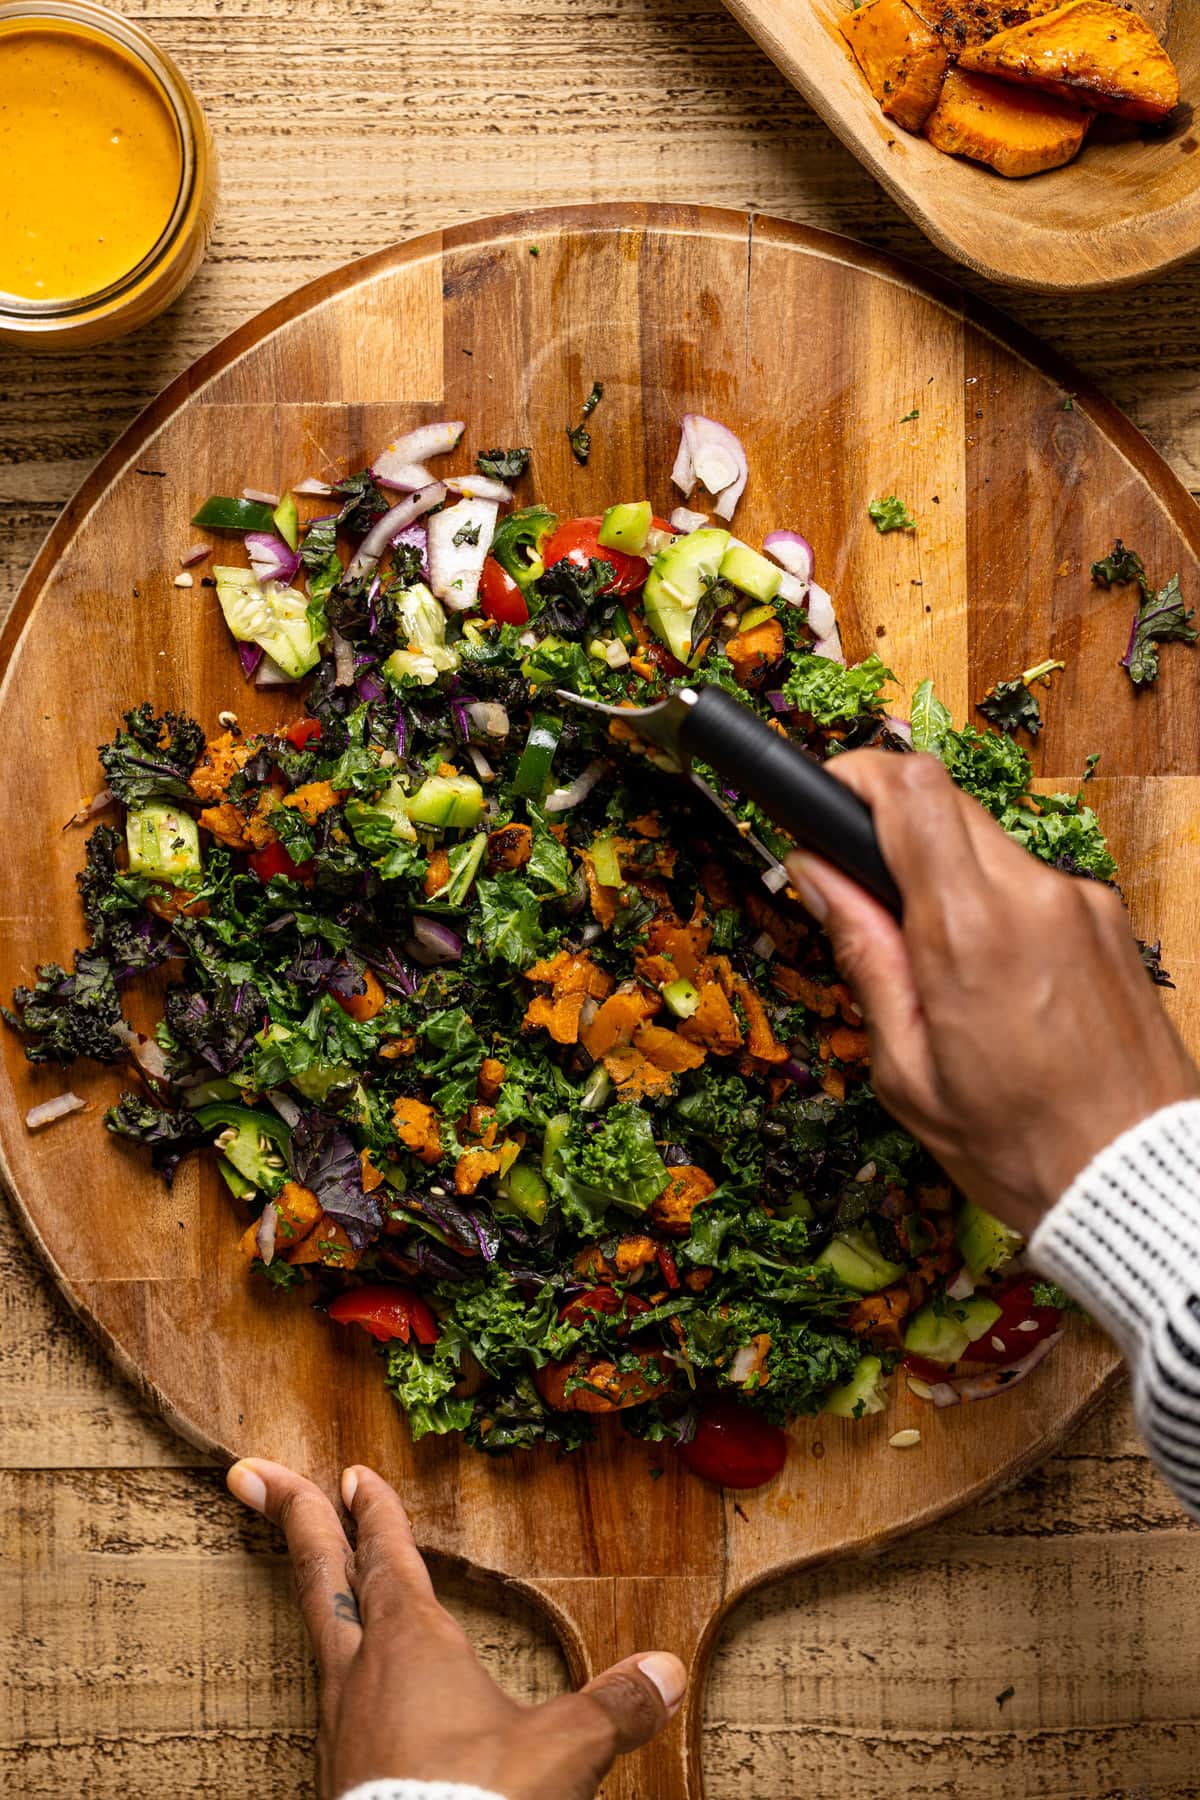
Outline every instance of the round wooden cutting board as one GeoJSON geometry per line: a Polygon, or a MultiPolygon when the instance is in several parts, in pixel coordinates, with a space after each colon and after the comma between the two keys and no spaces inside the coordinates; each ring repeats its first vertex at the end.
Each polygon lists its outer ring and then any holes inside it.
{"type": "MultiPolygon", "coordinates": [[[[1197,515],[1185,491],[1132,427],[1098,396],[1070,389],[1042,356],[958,293],[847,242],[778,222],[701,209],[618,206],[514,216],[419,239],[319,280],[242,329],[167,391],[107,457],[59,521],[29,576],[3,640],[0,753],[7,794],[0,985],[5,995],[43,959],[67,960],[82,931],[75,885],[85,834],[61,828],[100,780],[93,748],[141,698],[194,712],[208,727],[230,705],[248,728],[282,721],[296,702],[244,686],[211,589],[172,585],[200,498],[355,469],[402,429],[437,416],[469,420],[467,447],[532,444],[536,492],[561,510],[596,512],[611,500],[649,494],[660,512],[675,503],[668,480],[682,412],[710,412],[742,433],[753,470],[736,526],[752,542],[773,524],[806,530],[853,656],[877,649],[907,688],[928,674],[959,718],[990,683],[1050,655],[1068,664],[1047,697],[1038,768],[1057,785],[1074,785],[1092,751],[1102,758],[1090,790],[1113,839],[1138,932],[1161,939],[1184,1005],[1193,990],[1198,931],[1200,755],[1195,652],[1169,646],[1157,688],[1137,698],[1119,667],[1132,599],[1092,587],[1087,565],[1123,536],[1160,581],[1178,569],[1188,597],[1199,595],[1197,515]],[[605,383],[587,468],[574,464],[565,434],[595,378],[605,383]],[[895,492],[916,512],[918,531],[880,536],[867,521],[866,501],[895,492]]],[[[938,1414],[900,1387],[889,1412],[856,1426],[825,1418],[796,1424],[786,1472],[764,1491],[728,1497],[689,1477],[668,1451],[610,1432],[584,1454],[491,1462],[442,1439],[412,1448],[368,1342],[249,1280],[235,1244],[242,1222],[209,1163],[186,1162],[169,1194],[137,1155],[105,1136],[99,1114],[122,1084],[114,1071],[34,1071],[5,1030],[0,1146],[18,1208],[72,1306],[90,1321],[121,1367],[187,1437],[227,1458],[258,1452],[291,1463],[331,1486],[345,1462],[367,1460],[398,1482],[425,1547],[513,1579],[550,1609],[578,1675],[638,1647],[671,1646],[701,1668],[726,1609],[745,1588],[806,1561],[869,1551],[1016,1476],[1045,1454],[1095,1400],[1116,1366],[1112,1349],[1084,1327],[1017,1393],[938,1414]],[[89,1110],[34,1136],[22,1124],[26,1108],[70,1084],[90,1100],[89,1110]],[[890,1450],[888,1437],[911,1424],[924,1434],[916,1450],[890,1450]]],[[[701,1792],[696,1749],[703,1681],[696,1680],[685,1715],[664,1741],[614,1773],[605,1793],[665,1800],[701,1792]]]]}

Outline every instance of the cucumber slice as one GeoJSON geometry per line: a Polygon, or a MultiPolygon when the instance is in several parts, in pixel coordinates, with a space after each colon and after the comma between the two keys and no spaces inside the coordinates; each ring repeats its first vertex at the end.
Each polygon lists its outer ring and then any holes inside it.
{"type": "Polygon", "coordinates": [[[481,786],[474,778],[460,776],[452,777],[432,776],[426,779],[408,801],[408,816],[414,823],[441,828],[466,828],[475,826],[483,815],[484,798],[481,786]]]}
{"type": "Polygon", "coordinates": [[[653,517],[651,503],[646,500],[640,502],[618,504],[606,510],[598,534],[598,542],[601,547],[636,555],[645,549],[647,536],[652,524],[653,517]]]}
{"type": "Polygon", "coordinates": [[[480,832],[467,846],[461,863],[454,872],[445,890],[446,903],[453,906],[462,906],[481,865],[487,846],[487,833],[480,832]]]}
{"type": "Polygon", "coordinates": [[[882,1374],[882,1363],[880,1357],[868,1355],[862,1358],[847,1381],[831,1390],[822,1403],[821,1412],[831,1416],[856,1419],[885,1410],[886,1405],[885,1386],[882,1374]]]}
{"type": "Polygon", "coordinates": [[[289,491],[282,498],[272,515],[274,524],[280,536],[294,552],[298,547],[298,511],[294,495],[289,491]]]}
{"type": "Polygon", "coordinates": [[[126,836],[131,874],[176,882],[185,876],[202,874],[202,866],[197,824],[190,815],[162,802],[152,802],[129,811],[126,818],[126,836]]]}
{"type": "Polygon", "coordinates": [[[957,1362],[967,1354],[971,1343],[984,1336],[1002,1315],[998,1304],[979,1295],[956,1303],[942,1302],[942,1311],[936,1311],[932,1303],[922,1307],[910,1320],[904,1339],[905,1349],[930,1361],[949,1364],[957,1362]]]}
{"type": "Polygon", "coordinates": [[[1022,1246],[1023,1240],[1018,1233],[970,1201],[965,1201],[959,1214],[956,1229],[956,1244],[970,1274],[976,1281],[987,1274],[997,1273],[1007,1265],[1022,1246]]]}
{"type": "Polygon", "coordinates": [[[664,985],[661,991],[663,999],[669,1010],[679,1019],[691,1018],[698,1008],[700,1000],[699,992],[691,981],[681,977],[664,985]]]}
{"type": "Polygon", "coordinates": [[[623,879],[618,852],[614,840],[611,836],[603,836],[596,839],[590,849],[596,881],[602,886],[618,889],[623,885],[623,879]]]}
{"type": "Polygon", "coordinates": [[[271,583],[260,585],[252,570],[222,566],[213,568],[218,598],[228,627],[237,641],[257,643],[290,679],[299,679],[316,665],[320,655],[319,642],[308,619],[308,600],[295,589],[271,583]]]}
{"type": "Polygon", "coordinates": [[[720,565],[720,576],[731,585],[762,603],[770,602],[778,592],[782,577],[780,568],[739,540],[730,539],[720,565]]]}
{"type": "Polygon", "coordinates": [[[815,1266],[831,1267],[844,1285],[863,1293],[875,1292],[898,1280],[904,1273],[903,1265],[892,1262],[884,1256],[871,1228],[864,1227],[839,1233],[817,1257],[815,1266]]]}
{"type": "Polygon", "coordinates": [[[646,624],[678,660],[686,664],[692,654],[691,629],[695,609],[707,590],[720,574],[721,564],[730,540],[730,533],[716,528],[702,528],[681,538],[658,556],[646,582],[643,599],[646,624]]]}

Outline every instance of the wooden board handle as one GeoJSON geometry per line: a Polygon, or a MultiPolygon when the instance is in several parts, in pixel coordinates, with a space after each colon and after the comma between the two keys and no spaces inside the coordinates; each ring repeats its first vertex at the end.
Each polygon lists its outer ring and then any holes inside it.
{"type": "Polygon", "coordinates": [[[711,1650],[728,1606],[717,1578],[716,1577],[581,1578],[514,1583],[544,1611],[559,1636],[574,1680],[578,1684],[635,1651],[668,1650],[679,1656],[689,1670],[689,1686],[683,1705],[668,1729],[643,1750],[619,1760],[600,1789],[601,1800],[702,1800],[701,1741],[706,1677],[711,1650]]]}

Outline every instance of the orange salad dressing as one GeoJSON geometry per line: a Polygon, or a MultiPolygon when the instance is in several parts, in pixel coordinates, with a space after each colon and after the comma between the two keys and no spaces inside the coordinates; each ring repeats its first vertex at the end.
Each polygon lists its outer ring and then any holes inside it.
{"type": "Polygon", "coordinates": [[[0,27],[0,292],[27,301],[64,301],[96,294],[131,272],[154,247],[170,221],[180,189],[183,157],[179,131],[170,103],[153,74],[120,45],[78,24],[22,19],[0,27]]]}

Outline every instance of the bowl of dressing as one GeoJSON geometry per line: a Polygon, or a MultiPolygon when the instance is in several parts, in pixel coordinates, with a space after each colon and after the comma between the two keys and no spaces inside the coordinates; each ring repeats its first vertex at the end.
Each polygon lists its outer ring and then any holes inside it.
{"type": "Polygon", "coordinates": [[[204,259],[215,199],[215,165],[211,138],[199,103],[173,61],[134,24],[91,0],[0,0],[0,341],[31,349],[82,346],[119,335],[147,322],[176,298],[204,259]]]}

